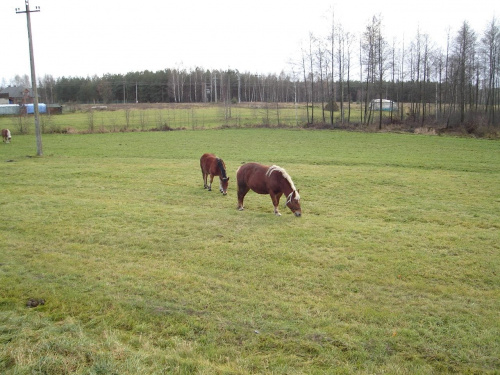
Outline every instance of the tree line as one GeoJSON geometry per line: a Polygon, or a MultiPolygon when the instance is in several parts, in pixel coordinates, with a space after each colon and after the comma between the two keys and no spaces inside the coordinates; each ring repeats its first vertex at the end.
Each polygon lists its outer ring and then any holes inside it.
{"type": "Polygon", "coordinates": [[[498,126],[500,102],[500,34],[498,22],[493,18],[480,35],[465,20],[455,35],[448,31],[446,47],[438,47],[427,34],[418,31],[411,41],[386,40],[381,16],[373,16],[361,35],[352,34],[332,15],[331,29],[326,36],[309,35],[307,46],[301,49],[300,59],[292,63],[288,72],[264,75],[234,70],[208,70],[198,67],[191,69],[166,69],[158,71],[145,71],[89,77],[53,77],[48,74],[39,80],[39,92],[42,101],[49,103],[77,102],[82,103],[223,103],[260,102],[307,103],[307,123],[334,123],[333,109],[340,112],[337,121],[350,124],[352,104],[356,103],[361,112],[361,123],[383,123],[382,110],[374,111],[370,103],[374,100],[388,99],[404,104],[390,114],[390,121],[410,121],[417,124],[439,124],[447,127],[477,122],[498,126]]]}

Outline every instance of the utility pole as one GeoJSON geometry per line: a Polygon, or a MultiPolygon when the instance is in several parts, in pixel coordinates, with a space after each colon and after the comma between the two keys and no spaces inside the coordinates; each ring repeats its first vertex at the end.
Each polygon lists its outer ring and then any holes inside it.
{"type": "Polygon", "coordinates": [[[29,0],[25,0],[25,4],[26,10],[21,12],[20,8],[16,8],[16,13],[26,13],[27,19],[27,24],[29,44],[30,61],[31,73],[32,89],[34,97],[33,100],[34,107],[35,129],[37,149],[37,156],[43,156],[42,148],[42,144],[40,124],[39,118],[38,97],[36,80],[35,67],[32,38],[31,25],[30,13],[35,12],[40,12],[40,7],[36,6],[35,10],[30,11],[29,4],[29,0]]]}

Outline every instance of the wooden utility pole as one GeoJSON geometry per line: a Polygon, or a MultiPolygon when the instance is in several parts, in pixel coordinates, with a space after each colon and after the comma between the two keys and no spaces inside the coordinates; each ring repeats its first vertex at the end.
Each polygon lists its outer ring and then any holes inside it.
{"type": "Polygon", "coordinates": [[[20,8],[16,8],[16,13],[26,13],[27,19],[27,24],[29,44],[30,61],[31,73],[32,89],[34,98],[33,99],[34,111],[35,125],[35,129],[37,149],[37,156],[43,156],[41,133],[39,117],[38,98],[36,78],[35,67],[32,38],[31,25],[30,13],[35,12],[40,12],[40,8],[38,5],[34,10],[30,10],[29,5],[29,0],[25,0],[25,4],[26,10],[21,12],[20,8]]]}

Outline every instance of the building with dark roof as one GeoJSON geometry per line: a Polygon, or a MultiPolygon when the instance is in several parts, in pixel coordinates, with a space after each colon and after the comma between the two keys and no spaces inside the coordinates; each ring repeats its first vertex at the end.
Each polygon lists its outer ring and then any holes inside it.
{"type": "Polygon", "coordinates": [[[10,86],[0,90],[0,96],[5,98],[7,95],[9,104],[29,104],[33,103],[33,97],[34,99],[33,93],[31,88],[22,87],[14,86],[10,86]]]}

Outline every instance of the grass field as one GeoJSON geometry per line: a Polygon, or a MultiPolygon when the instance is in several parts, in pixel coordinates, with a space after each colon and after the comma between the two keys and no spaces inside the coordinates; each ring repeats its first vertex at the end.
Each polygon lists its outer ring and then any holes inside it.
{"type": "Polygon", "coordinates": [[[395,134],[273,129],[226,129],[218,130],[84,134],[48,134],[43,137],[44,157],[37,157],[34,135],[16,135],[11,144],[0,144],[0,349],[0,372],[4,374],[382,374],[499,373],[500,342],[500,142],[476,139],[395,134]],[[235,171],[242,162],[276,163],[288,170],[301,194],[303,217],[297,218],[286,208],[276,217],[269,197],[248,193],[243,212],[236,211],[235,171]],[[224,159],[231,179],[227,197],[203,189],[198,157],[212,151],[224,159]],[[26,307],[30,298],[46,300],[44,305],[26,307]]]}
{"type": "MultiPolygon", "coordinates": [[[[50,115],[44,114],[40,116],[40,123],[44,133],[95,133],[158,129],[186,129],[191,130],[210,129],[224,127],[246,127],[255,125],[273,127],[282,126],[293,127],[302,126],[307,123],[307,107],[305,103],[300,103],[296,105],[292,103],[243,103],[235,105],[193,103],[187,104],[154,104],[141,103],[137,104],[114,104],[106,106],[107,110],[99,110],[99,106],[86,105],[70,106],[65,106],[64,115],[50,115]]],[[[34,120],[32,116],[0,116],[0,128],[8,128],[15,134],[34,133],[34,120]]],[[[351,122],[359,122],[361,115],[360,106],[352,103],[351,122]]],[[[316,105],[314,109],[314,123],[323,123],[323,112],[320,105],[316,105]]],[[[334,122],[340,121],[340,112],[334,112],[334,122]]],[[[325,122],[329,123],[330,112],[325,111],[325,122]]],[[[309,120],[312,116],[313,112],[310,107],[309,120]]],[[[385,118],[390,115],[384,113],[385,118]]]]}

